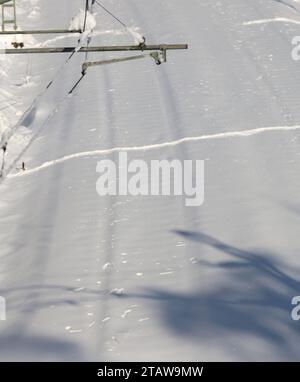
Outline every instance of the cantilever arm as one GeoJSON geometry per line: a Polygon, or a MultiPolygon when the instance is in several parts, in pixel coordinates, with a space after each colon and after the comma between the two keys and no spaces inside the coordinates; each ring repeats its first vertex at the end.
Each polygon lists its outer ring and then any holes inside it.
{"type": "MultiPolygon", "coordinates": [[[[132,51],[156,51],[179,50],[183,50],[188,49],[188,44],[161,44],[159,45],[147,45],[142,47],[138,45],[111,46],[99,46],[81,47],[77,52],[109,52],[132,51]]],[[[76,51],[76,47],[54,47],[52,48],[36,48],[14,49],[6,49],[0,50],[0,54],[41,54],[64,53],[71,53],[76,51]]]]}

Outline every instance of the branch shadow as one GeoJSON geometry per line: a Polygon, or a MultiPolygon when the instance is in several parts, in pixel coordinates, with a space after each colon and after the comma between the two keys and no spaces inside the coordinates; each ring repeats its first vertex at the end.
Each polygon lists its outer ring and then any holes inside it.
{"type": "Polygon", "coordinates": [[[229,245],[213,237],[203,233],[186,231],[174,231],[174,233],[188,240],[204,245],[215,249],[229,256],[229,260],[215,261],[200,260],[198,266],[209,268],[217,279],[209,279],[209,289],[203,290],[195,290],[189,294],[181,294],[155,289],[148,290],[143,294],[136,294],[136,298],[150,299],[156,302],[164,322],[173,333],[178,336],[188,337],[191,341],[202,342],[217,341],[221,346],[225,345],[227,351],[231,349],[228,343],[239,346],[239,355],[234,355],[240,359],[248,360],[257,357],[255,350],[264,343],[270,351],[270,356],[277,359],[300,360],[300,350],[298,345],[300,338],[300,324],[291,320],[291,301],[293,297],[300,294],[300,282],[288,274],[288,270],[276,261],[271,254],[248,251],[229,245]],[[244,338],[249,338],[251,345],[248,349],[249,343],[244,338]]]}
{"type": "Polygon", "coordinates": [[[49,337],[48,335],[30,336],[23,334],[21,335],[9,334],[1,337],[0,358],[1,362],[6,361],[22,362],[33,361],[37,362],[44,361],[50,362],[54,361],[59,362],[74,362],[83,361],[84,357],[78,345],[71,341],[62,340],[58,338],[49,337]]]}
{"type": "Polygon", "coordinates": [[[88,302],[102,301],[107,295],[115,295],[114,292],[102,289],[83,288],[82,290],[75,286],[36,284],[38,285],[31,284],[33,285],[24,285],[16,287],[4,289],[0,289],[0,295],[5,295],[9,305],[10,311],[14,312],[16,311],[20,311],[20,306],[22,306],[22,310],[25,315],[30,313],[32,314],[42,309],[47,309],[51,306],[67,305],[72,306],[78,306],[88,302]],[[35,297],[33,301],[24,299],[29,295],[33,293],[35,297]]]}
{"type": "Polygon", "coordinates": [[[88,361],[87,356],[78,342],[63,337],[51,336],[46,333],[38,333],[30,336],[28,331],[32,317],[43,309],[47,310],[52,306],[58,308],[62,306],[80,307],[84,304],[97,301],[102,301],[106,295],[114,293],[100,289],[96,289],[86,288],[80,291],[76,286],[60,285],[52,285],[32,284],[4,289],[0,289],[0,295],[5,295],[10,316],[10,322],[0,332],[0,362],[6,361],[23,362],[31,361],[44,362],[79,362],[88,361]],[[17,317],[15,323],[11,316],[11,312],[17,317]],[[27,296],[35,296],[32,299],[27,296]],[[21,324],[24,320],[25,325],[21,324]]]}

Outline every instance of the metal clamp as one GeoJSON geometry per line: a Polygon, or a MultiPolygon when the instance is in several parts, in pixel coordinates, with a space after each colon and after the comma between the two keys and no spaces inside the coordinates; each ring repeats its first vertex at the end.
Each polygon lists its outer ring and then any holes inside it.
{"type": "Polygon", "coordinates": [[[159,65],[160,65],[167,62],[167,50],[162,48],[160,52],[154,52],[150,53],[150,56],[154,59],[156,64],[159,65]]]}

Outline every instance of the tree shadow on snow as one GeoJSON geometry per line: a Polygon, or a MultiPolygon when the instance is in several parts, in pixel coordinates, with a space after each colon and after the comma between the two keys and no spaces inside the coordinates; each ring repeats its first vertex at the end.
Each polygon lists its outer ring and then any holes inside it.
{"type": "Polygon", "coordinates": [[[26,315],[39,311],[42,309],[49,309],[49,306],[60,306],[64,305],[75,306],[80,306],[85,303],[100,301],[109,294],[115,295],[114,293],[101,288],[95,289],[88,288],[78,289],[78,286],[52,285],[32,284],[34,285],[27,285],[4,289],[0,289],[0,295],[6,296],[10,311],[14,312],[22,310],[22,313],[26,315]],[[33,295],[34,299],[25,300],[28,295],[33,295]]]}
{"type": "MultiPolygon", "coordinates": [[[[273,349],[279,359],[300,359],[300,351],[297,346],[300,339],[300,323],[291,320],[291,301],[293,297],[300,294],[300,282],[288,274],[279,263],[274,260],[270,254],[248,251],[229,245],[204,233],[183,231],[174,232],[187,240],[199,243],[201,252],[203,255],[203,244],[228,255],[228,260],[213,262],[199,259],[198,266],[210,270],[206,285],[210,285],[205,291],[197,290],[189,294],[178,294],[162,290],[149,290],[144,294],[134,297],[156,300],[164,321],[176,335],[188,337],[192,340],[199,342],[224,339],[220,343],[234,342],[233,338],[249,338],[267,343],[268,349],[273,349]]],[[[246,342],[237,356],[249,360],[249,355],[246,342]],[[243,348],[245,352],[243,357],[243,348]]],[[[252,358],[255,357],[255,349],[252,348],[252,358]]]]}
{"type": "Polygon", "coordinates": [[[1,336],[0,361],[17,361],[21,362],[28,361],[39,361],[74,362],[83,360],[83,356],[79,348],[75,343],[48,336],[29,336],[24,333],[20,335],[11,334],[11,335],[1,336]]]}

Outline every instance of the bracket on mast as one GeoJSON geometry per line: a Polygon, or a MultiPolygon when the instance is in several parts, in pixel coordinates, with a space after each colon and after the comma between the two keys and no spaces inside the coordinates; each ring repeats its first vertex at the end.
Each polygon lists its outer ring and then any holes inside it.
{"type": "Polygon", "coordinates": [[[159,65],[160,65],[167,62],[167,49],[162,48],[160,52],[158,51],[150,53],[150,56],[154,59],[156,64],[159,65]]]}

